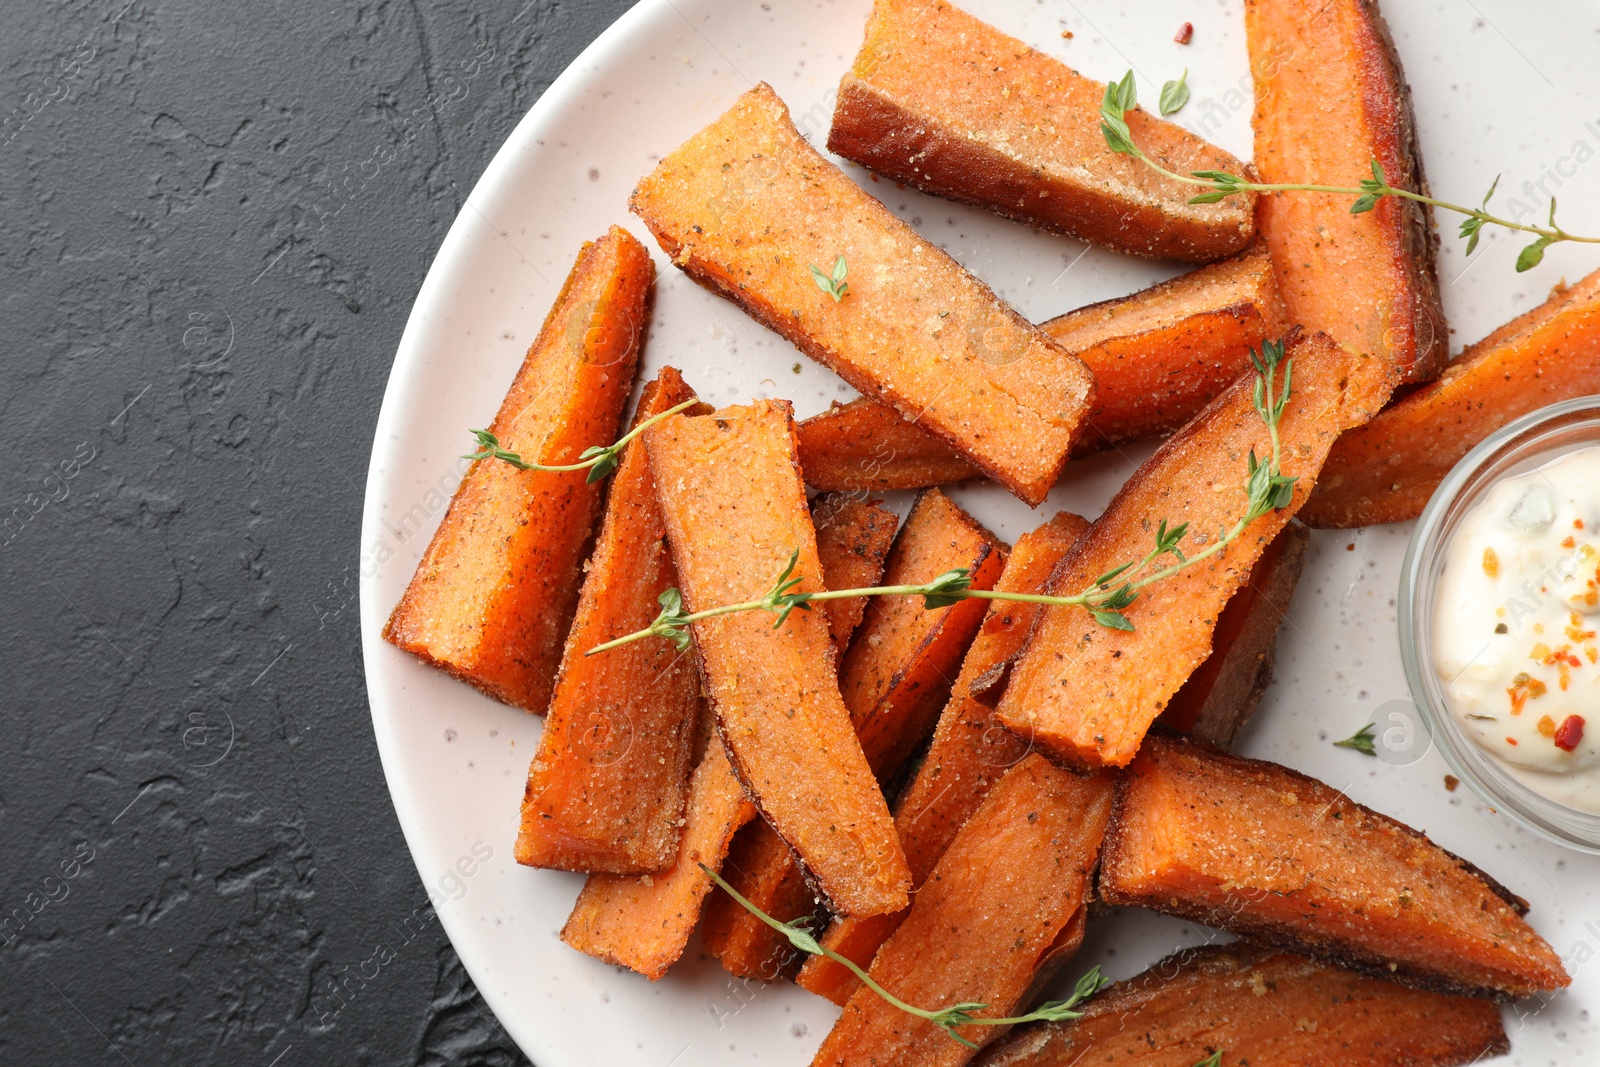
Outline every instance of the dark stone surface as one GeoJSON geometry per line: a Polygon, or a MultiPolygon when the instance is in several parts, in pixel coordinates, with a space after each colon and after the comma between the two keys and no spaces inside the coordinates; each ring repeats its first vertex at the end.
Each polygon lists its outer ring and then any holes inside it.
{"type": "Polygon", "coordinates": [[[487,1011],[441,932],[397,827],[374,746],[361,670],[356,602],[359,510],[377,406],[411,302],[448,225],[503,138],[550,81],[627,5],[621,0],[424,0],[347,5],[291,0],[238,4],[191,0],[15,0],[0,17],[0,335],[4,340],[0,483],[0,720],[0,1064],[509,1064],[525,1062],[487,1011]]]}

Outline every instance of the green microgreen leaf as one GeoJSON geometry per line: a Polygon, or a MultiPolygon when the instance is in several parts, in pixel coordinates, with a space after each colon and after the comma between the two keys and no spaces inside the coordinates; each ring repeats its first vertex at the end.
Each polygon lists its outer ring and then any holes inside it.
{"type": "Polygon", "coordinates": [[[688,649],[691,639],[688,628],[689,624],[684,612],[681,594],[677,588],[669,587],[657,597],[661,610],[649,629],[652,634],[670,639],[680,651],[688,649]]]}
{"type": "Polygon", "coordinates": [[[496,435],[484,429],[473,429],[473,433],[479,446],[479,450],[461,457],[476,460],[493,458],[501,460],[521,470],[533,469],[534,465],[528,463],[517,453],[502,448],[496,435]]]}
{"type": "Polygon", "coordinates": [[[1186,68],[1178,80],[1164,82],[1159,99],[1159,108],[1161,116],[1168,116],[1182,109],[1190,99],[1190,91],[1186,84],[1187,70],[1186,68]]]}
{"type": "Polygon", "coordinates": [[[1089,609],[1095,622],[1109,629],[1129,632],[1133,632],[1135,628],[1132,622],[1126,615],[1119,611],[1100,609],[1089,609]]]}
{"type": "Polygon", "coordinates": [[[1334,742],[1334,746],[1349,748],[1370,756],[1376,756],[1375,745],[1376,736],[1373,732],[1375,724],[1369,723],[1360,729],[1357,733],[1346,739],[1334,742]]]}
{"type": "Polygon", "coordinates": [[[1222,1067],[1222,1062],[1223,1050],[1219,1048],[1215,1050],[1208,1056],[1194,1065],[1194,1067],[1222,1067]]]}
{"type": "Polygon", "coordinates": [[[964,594],[971,586],[970,572],[963,567],[945,572],[926,585],[922,593],[925,609],[936,609],[950,606],[965,598],[964,594]]]}
{"type": "Polygon", "coordinates": [[[831,272],[825,272],[814,264],[809,266],[814,281],[817,287],[832,297],[836,303],[841,302],[847,294],[849,288],[846,282],[847,266],[845,257],[841,254],[836,260],[831,272]]]}
{"type": "Polygon", "coordinates": [[[1545,250],[1556,238],[1548,236],[1541,236],[1520,251],[1516,261],[1515,268],[1518,273],[1524,272],[1538,265],[1542,261],[1545,250]]]}

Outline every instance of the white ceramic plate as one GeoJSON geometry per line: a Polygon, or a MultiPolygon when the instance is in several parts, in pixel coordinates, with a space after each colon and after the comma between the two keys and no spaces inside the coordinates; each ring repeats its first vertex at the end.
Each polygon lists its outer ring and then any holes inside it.
{"type": "MultiPolygon", "coordinates": [[[[377,740],[400,823],[437,911],[471,975],[511,1034],[538,1065],[806,1064],[837,1010],[798,988],[731,981],[693,942],[683,962],[656,985],[567,949],[556,937],[582,879],[518,867],[511,858],[517,810],[541,721],[497,704],[390,647],[378,638],[460,476],[470,427],[488,423],[582,242],[621,222],[655,248],[625,207],[633,183],[758,79],[772,83],[815,144],[825,140],[834,87],[858,47],[869,0],[645,0],[612,26],[551,86],[502,147],[453,225],[420,292],[399,349],[376,430],[362,529],[361,610],[366,672],[377,740]]],[[[1389,763],[1330,746],[1368,721],[1400,731],[1408,699],[1395,642],[1395,586],[1409,525],[1316,535],[1291,616],[1280,637],[1277,676],[1241,749],[1304,770],[1429,833],[1529,898],[1535,925],[1568,960],[1576,982],[1566,995],[1508,1010],[1515,1062],[1577,1064],[1598,1038],[1589,1009],[1600,1008],[1600,917],[1600,862],[1538,840],[1443,783],[1446,767],[1425,741],[1389,763]]],[[[1428,172],[1438,196],[1474,204],[1502,169],[1500,209],[1547,199],[1524,180],[1561,196],[1563,223],[1574,232],[1600,232],[1600,73],[1592,63],[1600,16],[1580,0],[1541,3],[1536,21],[1513,0],[1388,0],[1387,13],[1414,89],[1428,172]]],[[[1194,99],[1178,118],[1243,158],[1250,157],[1250,88],[1238,0],[1045,5],[1024,0],[965,0],[972,12],[1102,80],[1135,68],[1144,101],[1186,67],[1194,99]],[[1196,27],[1189,47],[1171,40],[1183,21],[1196,27]]],[[[1113,255],[849,171],[877,196],[1036,320],[1149,285],[1179,268],[1113,255]]],[[[660,278],[643,377],[670,360],[714,404],[784,395],[803,417],[852,392],[828,371],[685,278],[657,255],[660,278]]],[[[1492,231],[1469,262],[1446,215],[1440,274],[1456,349],[1538,302],[1557,279],[1585,275],[1600,259],[1580,246],[1557,248],[1529,275],[1511,271],[1517,242],[1492,231]]],[[[955,498],[1010,540],[1063,507],[1096,515],[1147,448],[1071,464],[1045,506],[1035,513],[994,487],[959,488],[955,498]]],[[[1118,979],[1211,932],[1146,913],[1122,912],[1096,924],[1071,973],[1096,962],[1118,979]]]]}

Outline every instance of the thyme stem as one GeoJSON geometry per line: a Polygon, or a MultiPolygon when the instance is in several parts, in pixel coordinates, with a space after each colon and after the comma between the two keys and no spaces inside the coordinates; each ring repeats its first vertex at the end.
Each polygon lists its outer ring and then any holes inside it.
{"type": "Polygon", "coordinates": [[[502,448],[496,435],[484,429],[472,430],[480,447],[478,451],[461,457],[475,460],[498,459],[522,470],[533,470],[549,472],[569,472],[588,469],[590,473],[587,482],[592,483],[598,481],[613,471],[620,460],[620,453],[630,442],[652,426],[698,403],[698,398],[691,398],[645,420],[609,446],[592,446],[584,450],[578,463],[559,465],[551,465],[528,462],[518,453],[502,448]]]}
{"type": "Polygon", "coordinates": [[[1356,197],[1349,210],[1356,215],[1372,210],[1387,195],[1429,205],[1465,216],[1459,227],[1459,236],[1469,241],[1465,253],[1472,255],[1484,224],[1535,235],[1536,239],[1520,251],[1515,266],[1519,273],[1539,264],[1548,245],[1560,242],[1600,243],[1600,238],[1571,234],[1555,223],[1556,199],[1551,197],[1547,226],[1515,222],[1490,213],[1486,208],[1499,182],[1498,176],[1476,209],[1389,184],[1379,161],[1371,160],[1372,179],[1363,179],[1356,188],[1312,183],[1256,183],[1231,173],[1216,171],[1196,171],[1186,175],[1175,172],[1148,157],[1134,140],[1126,121],[1126,112],[1137,105],[1137,90],[1131,69],[1120,81],[1108,83],[1101,106],[1101,132],[1111,151],[1133,157],[1171,180],[1209,190],[1188,202],[1192,204],[1214,203],[1233,193],[1246,191],[1261,193],[1299,191],[1356,197]]]}
{"type": "Polygon", "coordinates": [[[909,1004],[886,989],[865,970],[853,961],[821,944],[809,930],[810,916],[788,923],[778,921],[737,891],[714,870],[701,862],[700,869],[743,907],[766,925],[786,937],[795,948],[812,955],[821,955],[845,967],[876,995],[899,1010],[940,1027],[954,1040],[973,1048],[978,1046],[955,1032],[958,1026],[968,1025],[1009,1026],[1044,1020],[1076,1019],[1083,1013],[1072,1010],[1109,984],[1096,966],[1080,978],[1072,995],[1063,1001],[1048,1002],[1027,1015],[996,1018],[975,1017],[970,1013],[985,1009],[988,1004],[967,1002],[936,1010],[922,1008],[909,1004]]]}

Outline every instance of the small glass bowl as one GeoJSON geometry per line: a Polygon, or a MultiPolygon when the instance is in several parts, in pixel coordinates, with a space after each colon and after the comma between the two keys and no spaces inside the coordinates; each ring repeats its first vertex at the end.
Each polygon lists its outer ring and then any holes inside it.
{"type": "Polygon", "coordinates": [[[1501,427],[1470,451],[1444,478],[1416,524],[1403,564],[1398,603],[1400,648],[1407,681],[1429,734],[1457,776],[1490,805],[1542,835],[1576,850],[1600,854],[1600,815],[1574,810],[1539,794],[1508,773],[1504,765],[1475,744],[1451,712],[1433,664],[1432,632],[1435,594],[1450,543],[1463,518],[1481,501],[1486,491],[1504,477],[1525,473],[1576,449],[1600,443],[1600,396],[1586,396],[1548,406],[1501,427]]]}

